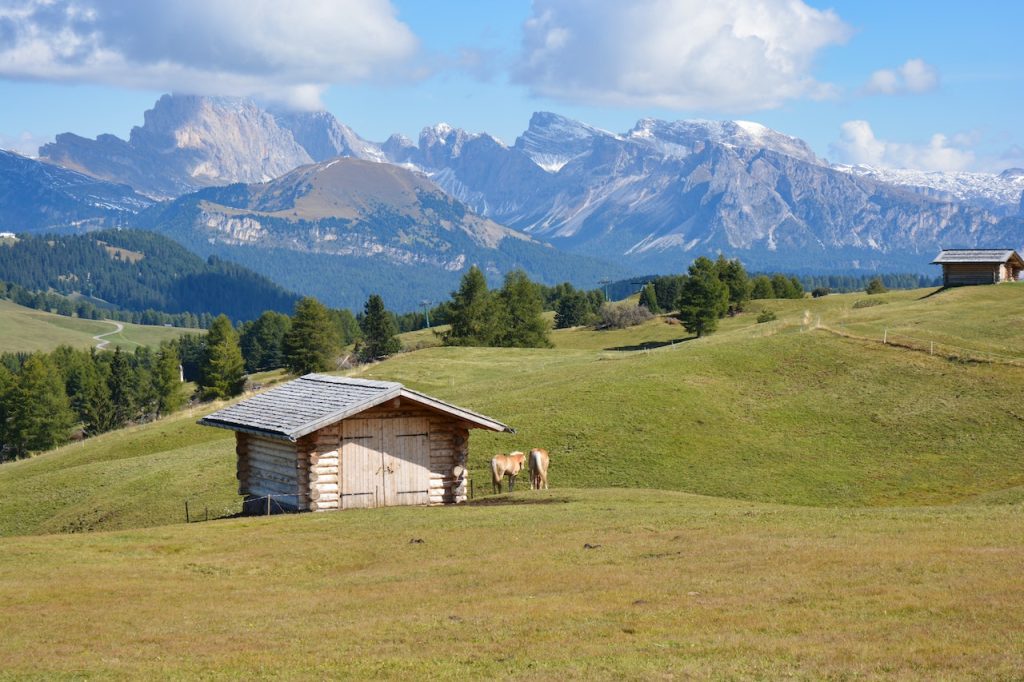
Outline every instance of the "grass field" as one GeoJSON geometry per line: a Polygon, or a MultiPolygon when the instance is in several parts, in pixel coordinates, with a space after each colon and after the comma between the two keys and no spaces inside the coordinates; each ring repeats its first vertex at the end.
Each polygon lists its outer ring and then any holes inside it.
{"type": "Polygon", "coordinates": [[[53,678],[466,679],[1018,679],[1024,664],[1020,614],[1024,607],[1022,513],[1020,506],[845,510],[774,506],[655,491],[554,491],[517,494],[517,500],[537,503],[451,508],[401,508],[329,514],[238,519],[154,529],[55,537],[9,538],[0,542],[0,617],[7,626],[0,642],[0,675],[53,678]]]}
{"type": "MultiPolygon", "coordinates": [[[[1009,502],[1024,500],[1024,452],[1017,445],[1024,411],[1007,397],[1024,393],[1024,369],[996,364],[958,362],[802,327],[805,311],[780,309],[780,321],[758,326],[749,314],[725,321],[722,331],[700,340],[679,341],[647,352],[600,350],[662,344],[679,338],[680,327],[657,319],[641,327],[611,332],[557,331],[554,350],[430,348],[363,368],[359,376],[396,381],[503,420],[519,430],[515,435],[474,432],[470,446],[470,469],[477,495],[490,491],[488,463],[494,453],[543,445],[552,452],[552,484],[565,488],[619,487],[667,489],[743,500],[818,506],[856,506],[947,504],[984,496],[1009,502]]],[[[57,452],[0,467],[0,535],[127,528],[183,521],[185,500],[218,516],[241,507],[234,487],[232,434],[194,424],[199,411],[70,445],[57,452]]]]}
{"type": "Polygon", "coordinates": [[[699,341],[662,317],[628,330],[558,330],[552,349],[427,348],[357,370],[358,376],[396,380],[516,426],[516,435],[473,433],[469,463],[478,499],[458,508],[402,508],[183,524],[186,498],[195,513],[228,518],[241,507],[235,488],[232,433],[196,425],[200,410],[103,436],[0,468],[0,564],[0,677],[229,678],[251,677],[619,679],[682,678],[779,679],[1019,679],[1024,666],[1020,613],[1024,605],[1024,453],[1019,446],[1024,368],[1013,364],[959,360],[877,343],[874,330],[910,329],[960,345],[1012,354],[1023,349],[1015,327],[1024,287],[1008,285],[945,291],[894,292],[877,297],[884,305],[856,309],[857,294],[791,301],[761,301],[699,341]],[[491,496],[486,464],[493,453],[535,445],[552,451],[552,491],[491,496]],[[752,319],[762,306],[776,311],[778,321],[759,325],[752,319]]]}
{"type": "MultiPolygon", "coordinates": [[[[23,307],[6,300],[0,300],[0,352],[13,352],[50,351],[61,345],[67,345],[78,348],[89,348],[98,344],[93,336],[113,331],[117,328],[114,322],[67,317],[23,307]]],[[[196,333],[200,330],[123,323],[124,331],[104,337],[110,342],[109,349],[119,346],[128,351],[140,346],[156,346],[162,341],[176,338],[185,333],[196,333]]]]}

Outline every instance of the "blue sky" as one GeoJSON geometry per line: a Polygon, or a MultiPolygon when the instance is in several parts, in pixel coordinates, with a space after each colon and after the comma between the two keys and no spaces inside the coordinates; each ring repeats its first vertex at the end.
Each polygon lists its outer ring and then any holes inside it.
{"type": "Polygon", "coordinates": [[[0,0],[0,146],[26,152],[59,132],[70,131],[91,137],[107,131],[124,138],[161,93],[169,91],[247,95],[308,107],[324,106],[364,137],[379,141],[396,131],[414,138],[422,127],[441,121],[513,142],[536,110],[552,111],[620,133],[642,118],[735,118],[757,121],[808,141],[817,153],[834,161],[935,170],[996,170],[1024,164],[1024,135],[1020,128],[1024,75],[1017,45],[1024,20],[1024,4],[999,2],[826,2],[791,0],[634,0],[502,0],[495,2],[396,0],[179,0],[169,3],[110,0],[0,0]]]}

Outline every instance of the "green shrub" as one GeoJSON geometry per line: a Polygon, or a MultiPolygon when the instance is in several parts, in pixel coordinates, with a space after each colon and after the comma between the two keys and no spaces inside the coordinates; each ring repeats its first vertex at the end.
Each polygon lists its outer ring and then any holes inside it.
{"type": "Polygon", "coordinates": [[[886,304],[887,301],[875,299],[863,299],[855,302],[852,307],[855,309],[866,308],[886,304]]]}
{"type": "Polygon", "coordinates": [[[776,320],[777,318],[776,314],[772,311],[767,309],[763,309],[759,314],[756,319],[757,323],[764,323],[776,320]]]}

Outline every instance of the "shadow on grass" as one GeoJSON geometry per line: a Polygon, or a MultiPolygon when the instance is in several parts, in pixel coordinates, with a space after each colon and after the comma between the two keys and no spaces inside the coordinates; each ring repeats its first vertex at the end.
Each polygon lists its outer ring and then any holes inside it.
{"type": "Polygon", "coordinates": [[[572,502],[571,498],[563,497],[530,497],[518,496],[514,494],[503,495],[484,497],[471,500],[466,504],[473,506],[492,506],[515,505],[552,504],[568,504],[572,502]]]}
{"type": "Polygon", "coordinates": [[[645,342],[638,344],[626,346],[609,347],[604,349],[608,351],[635,351],[648,350],[681,343],[698,338],[697,336],[689,336],[665,341],[649,342],[645,342]]]}
{"type": "Polygon", "coordinates": [[[923,300],[947,291],[951,287],[942,286],[929,293],[926,294],[918,298],[917,300],[923,300]]]}

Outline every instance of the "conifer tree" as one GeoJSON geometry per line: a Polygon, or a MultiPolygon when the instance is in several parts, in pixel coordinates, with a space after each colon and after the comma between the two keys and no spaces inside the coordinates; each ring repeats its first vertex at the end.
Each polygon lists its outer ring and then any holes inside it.
{"type": "Polygon", "coordinates": [[[8,439],[16,457],[22,457],[33,451],[48,450],[67,441],[74,421],[74,415],[70,407],[62,378],[54,365],[43,354],[33,354],[25,363],[18,374],[16,383],[9,393],[8,408],[10,412],[8,423],[8,439]]]}
{"type": "Polygon", "coordinates": [[[756,300],[760,300],[776,298],[775,292],[770,278],[766,275],[761,274],[754,278],[752,282],[752,290],[751,297],[756,300]]]}
{"type": "Polygon", "coordinates": [[[334,361],[340,346],[337,332],[327,308],[316,299],[311,297],[304,297],[296,303],[291,321],[291,325],[284,337],[283,348],[285,367],[293,374],[301,376],[310,373],[327,371],[334,368],[334,361]]]}
{"type": "Polygon", "coordinates": [[[502,323],[495,338],[496,345],[521,348],[540,347],[550,347],[551,343],[548,337],[549,325],[542,315],[543,309],[543,299],[539,287],[531,281],[523,270],[516,270],[506,274],[503,287],[498,294],[498,309],[502,323]]]}
{"type": "Polygon", "coordinates": [[[125,425],[136,415],[136,394],[135,377],[128,356],[117,346],[111,360],[108,381],[109,391],[112,408],[112,428],[118,428],[125,425]]]}
{"type": "Polygon", "coordinates": [[[240,344],[247,372],[267,371],[285,366],[284,340],[291,327],[291,319],[286,315],[273,311],[265,311],[254,321],[245,324],[240,335],[240,344]]]}
{"type": "Polygon", "coordinates": [[[751,283],[746,271],[741,262],[737,259],[727,260],[721,253],[715,263],[715,268],[719,278],[728,287],[730,308],[736,312],[742,311],[746,303],[751,297],[751,283]]]}
{"type": "Polygon", "coordinates": [[[656,292],[653,283],[648,282],[642,289],[639,300],[639,305],[647,308],[649,312],[655,315],[660,314],[661,310],[658,304],[656,292]]]}
{"type": "Polygon", "coordinates": [[[4,364],[0,363],[0,462],[13,455],[13,448],[9,438],[9,426],[11,406],[13,399],[12,393],[16,382],[15,376],[4,364]]]}
{"type": "Polygon", "coordinates": [[[594,311],[590,299],[584,291],[574,290],[565,294],[559,299],[555,316],[555,327],[561,329],[586,324],[593,315],[594,311]]]}
{"type": "Polygon", "coordinates": [[[360,323],[362,334],[358,355],[363,362],[372,361],[384,358],[401,350],[401,343],[395,336],[397,332],[397,327],[392,316],[388,314],[381,296],[374,294],[368,298],[364,308],[364,313],[360,323]]]}
{"type": "Polygon", "coordinates": [[[679,316],[685,328],[699,337],[716,329],[718,320],[727,311],[729,300],[728,288],[719,278],[713,262],[705,257],[699,257],[689,266],[688,277],[682,288],[679,301],[679,316]]]}
{"type": "Polygon", "coordinates": [[[164,343],[160,346],[153,373],[153,380],[159,397],[158,408],[158,416],[164,416],[181,407],[185,400],[180,375],[180,361],[175,343],[164,343]]]}
{"type": "Polygon", "coordinates": [[[478,267],[474,265],[462,278],[459,289],[453,293],[449,316],[450,329],[442,335],[445,345],[472,346],[489,346],[493,344],[498,332],[498,322],[492,293],[488,289],[485,277],[478,267]]]}
{"type": "Polygon", "coordinates": [[[239,345],[238,337],[227,316],[222,314],[213,320],[207,335],[207,355],[203,368],[201,382],[202,394],[209,399],[223,399],[235,396],[241,393],[245,381],[244,364],[239,345]]]}

